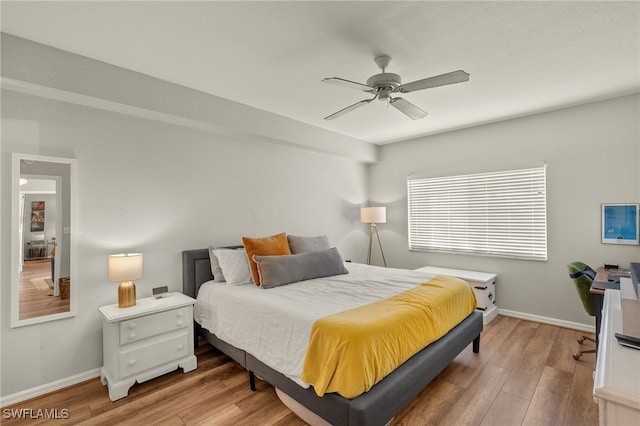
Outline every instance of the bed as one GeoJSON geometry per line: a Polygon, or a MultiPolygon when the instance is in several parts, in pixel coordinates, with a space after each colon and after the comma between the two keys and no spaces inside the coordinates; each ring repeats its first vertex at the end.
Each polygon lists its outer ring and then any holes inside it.
{"type": "MultiPolygon", "coordinates": [[[[373,386],[366,392],[353,398],[347,398],[333,392],[318,396],[312,386],[305,388],[290,377],[272,368],[256,356],[224,341],[196,322],[195,327],[196,333],[249,371],[251,380],[255,374],[275,387],[283,402],[295,412],[308,421],[300,412],[299,409],[309,412],[331,425],[365,426],[386,424],[432,380],[466,347],[472,342],[474,352],[479,352],[480,334],[483,327],[482,313],[474,311],[440,338],[414,355],[373,386]]],[[[202,285],[213,280],[208,248],[183,251],[183,292],[192,297],[197,298],[202,285]]]]}

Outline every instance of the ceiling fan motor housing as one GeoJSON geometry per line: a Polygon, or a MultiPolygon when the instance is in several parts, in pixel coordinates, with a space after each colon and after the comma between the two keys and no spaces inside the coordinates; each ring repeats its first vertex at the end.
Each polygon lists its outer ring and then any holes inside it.
{"type": "Polygon", "coordinates": [[[401,78],[398,74],[392,73],[380,73],[370,77],[366,82],[367,86],[374,87],[378,93],[378,99],[384,99],[388,98],[389,94],[401,85],[401,78]]]}

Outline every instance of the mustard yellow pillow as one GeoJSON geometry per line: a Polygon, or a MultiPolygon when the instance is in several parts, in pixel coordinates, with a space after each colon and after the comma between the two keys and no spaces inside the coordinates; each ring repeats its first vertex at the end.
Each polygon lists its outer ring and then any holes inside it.
{"type": "Polygon", "coordinates": [[[255,285],[261,286],[257,263],[253,259],[254,255],[264,256],[275,255],[291,255],[286,232],[268,237],[256,238],[243,237],[242,239],[250,266],[251,268],[252,278],[255,285]]]}

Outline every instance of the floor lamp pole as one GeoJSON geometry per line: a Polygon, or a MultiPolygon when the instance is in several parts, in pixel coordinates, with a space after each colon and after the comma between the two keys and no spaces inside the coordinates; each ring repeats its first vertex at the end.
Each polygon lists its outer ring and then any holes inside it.
{"type": "Polygon", "coordinates": [[[371,263],[371,256],[372,244],[374,229],[376,235],[382,256],[383,262],[385,267],[387,266],[386,261],[382,247],[381,242],[376,224],[374,223],[370,223],[370,230],[368,250],[367,259],[367,264],[370,265],[371,263]]]}

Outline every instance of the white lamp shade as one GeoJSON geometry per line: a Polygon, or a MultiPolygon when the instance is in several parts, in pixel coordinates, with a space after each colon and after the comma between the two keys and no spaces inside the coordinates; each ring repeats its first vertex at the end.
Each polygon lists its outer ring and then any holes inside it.
{"type": "Polygon", "coordinates": [[[109,255],[108,272],[108,280],[117,282],[130,281],[143,278],[143,257],[142,253],[128,253],[124,254],[109,255]]]}
{"type": "Polygon", "coordinates": [[[361,223],[386,223],[386,207],[362,207],[361,210],[361,223]]]}

